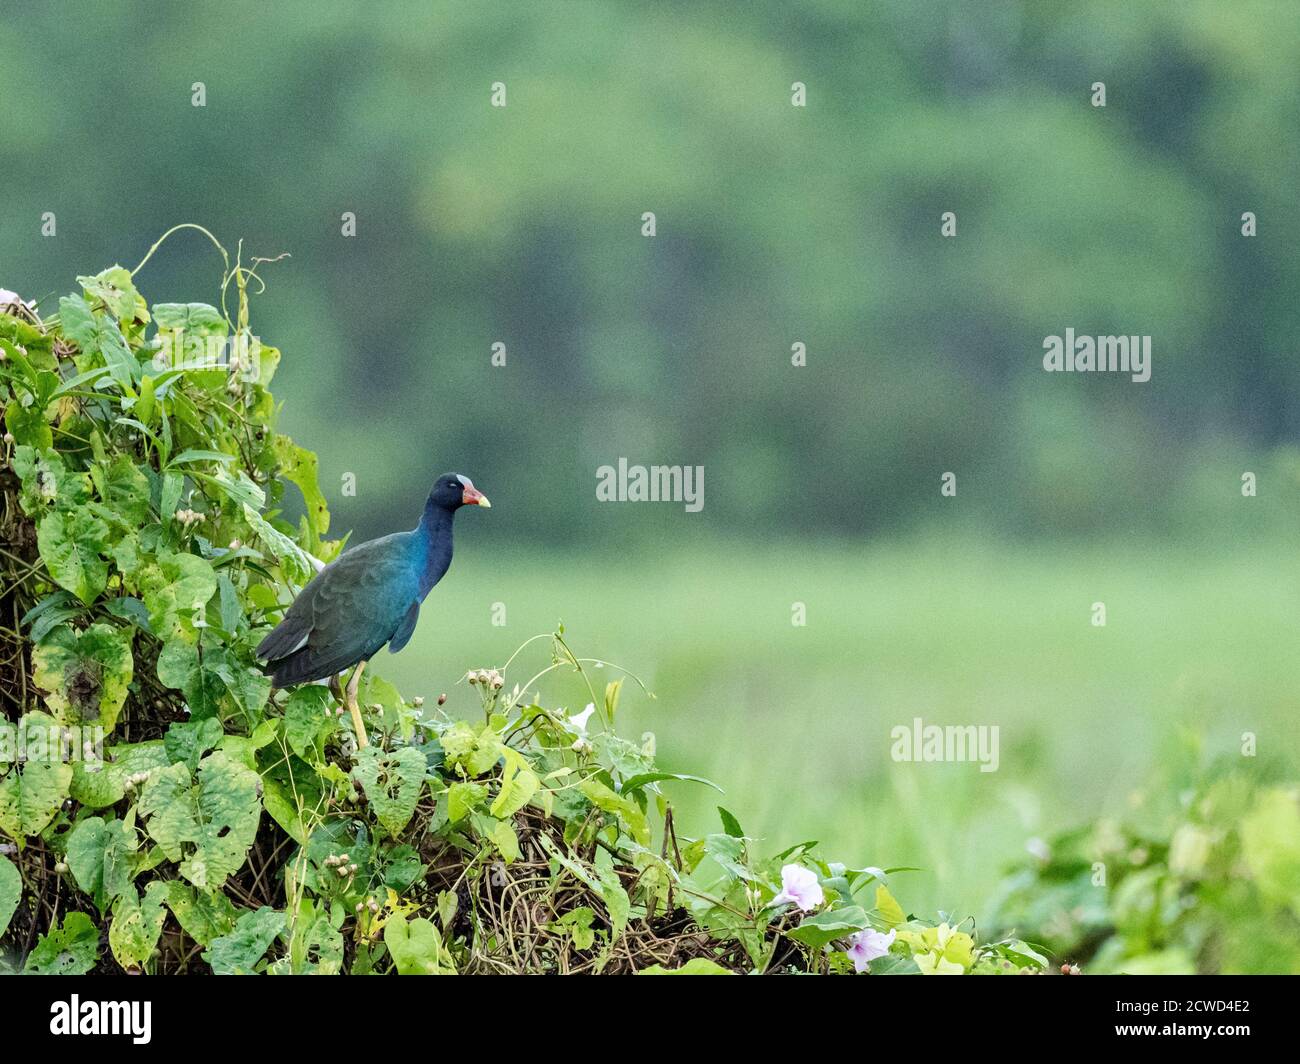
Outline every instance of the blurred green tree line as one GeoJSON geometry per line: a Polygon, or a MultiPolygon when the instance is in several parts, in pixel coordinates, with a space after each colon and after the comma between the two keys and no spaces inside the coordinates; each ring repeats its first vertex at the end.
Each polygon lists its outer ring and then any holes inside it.
{"type": "MultiPolygon", "coordinates": [[[[668,530],[738,537],[817,533],[853,538],[957,518],[1017,533],[1240,530],[1240,472],[1255,470],[1271,521],[1294,523],[1300,430],[1295,185],[1300,169],[1300,7],[1287,3],[912,3],[815,0],[804,3],[226,3],[160,7],[139,1],[90,7],[59,3],[0,11],[1,283],[53,309],[75,274],[138,260],[164,228],[192,220],[257,254],[293,253],[271,268],[256,315],[267,341],[284,348],[282,427],[318,452],[337,526],[369,535],[413,519],[432,475],[462,468],[513,516],[484,534],[582,545],[668,530]],[[600,506],[594,470],[619,458],[707,467],[706,508],[600,506]],[[1153,380],[1042,372],[1042,338],[1064,331],[1152,335],[1153,380]],[[958,500],[940,498],[940,473],[958,472],[958,500]],[[490,106],[492,83],[506,85],[507,107],[490,106]],[[642,212],[656,213],[657,235],[641,236],[642,212]],[[807,344],[807,366],[791,366],[793,343],[807,344]],[[807,107],[791,106],[792,83],[806,85],[807,107]],[[57,235],[41,236],[42,213],[55,212],[57,235]],[[357,474],[357,498],[339,492],[346,472],[357,474]],[[944,211],[956,213],[956,236],[940,235],[944,211]],[[1258,236],[1241,235],[1245,211],[1258,217],[1258,236]],[[1089,102],[1093,83],[1106,83],[1106,107],[1089,102]],[[341,235],[343,213],[356,213],[356,236],[341,235]],[[495,342],[506,344],[506,366],[490,364],[495,342]]],[[[215,289],[219,263],[200,240],[173,239],[139,281],[160,302],[215,289]]]]}

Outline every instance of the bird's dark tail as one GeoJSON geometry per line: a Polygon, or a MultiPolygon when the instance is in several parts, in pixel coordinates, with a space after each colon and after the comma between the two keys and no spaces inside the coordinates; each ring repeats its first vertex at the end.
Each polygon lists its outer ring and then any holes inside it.
{"type": "Polygon", "coordinates": [[[331,677],[356,662],[352,655],[322,655],[319,650],[310,646],[304,646],[284,657],[268,662],[260,668],[271,676],[273,684],[280,689],[331,677]]]}

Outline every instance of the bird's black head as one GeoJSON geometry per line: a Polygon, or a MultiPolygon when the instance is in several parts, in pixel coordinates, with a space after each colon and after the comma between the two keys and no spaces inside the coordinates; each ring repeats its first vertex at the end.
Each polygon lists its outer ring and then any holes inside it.
{"type": "Polygon", "coordinates": [[[468,477],[454,473],[448,473],[438,478],[430,495],[430,502],[451,512],[463,505],[477,505],[490,509],[490,503],[486,496],[477,490],[468,477]]]}

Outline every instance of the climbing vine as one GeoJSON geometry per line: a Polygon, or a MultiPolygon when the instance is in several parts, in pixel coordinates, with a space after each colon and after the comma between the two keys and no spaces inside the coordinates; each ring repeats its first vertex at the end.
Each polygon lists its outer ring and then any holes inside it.
{"type": "Polygon", "coordinates": [[[1041,971],[1046,959],[1020,939],[978,943],[970,921],[916,919],[894,898],[893,869],[844,867],[805,844],[762,858],[735,815],[720,807],[718,831],[687,830],[673,821],[672,789],[713,785],[657,766],[652,743],[628,741],[615,730],[627,676],[596,686],[594,663],[575,655],[563,630],[529,641],[509,662],[465,675],[478,704],[458,715],[404,696],[382,677],[367,673],[360,692],[374,744],[360,751],[335,693],[322,684],[275,692],[251,653],[316,568],[338,554],[313,454],[276,430],[271,382],[282,354],[252,333],[248,308],[267,260],[235,261],[213,240],[224,260],[217,303],[147,304],[125,267],[88,275],[49,312],[0,293],[0,394],[5,426],[0,477],[0,965],[29,972],[143,971],[160,973],[745,972],[999,973],[1041,971]],[[546,705],[541,693],[556,672],[575,671],[588,685],[591,704],[579,714],[546,705]]]}

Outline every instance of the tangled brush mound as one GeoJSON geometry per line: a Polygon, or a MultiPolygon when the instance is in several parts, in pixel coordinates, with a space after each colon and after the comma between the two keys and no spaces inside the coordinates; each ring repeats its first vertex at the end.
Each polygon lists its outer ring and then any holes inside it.
{"type": "Polygon", "coordinates": [[[624,679],[596,688],[592,663],[571,652],[563,630],[531,641],[503,667],[468,675],[480,704],[461,720],[368,675],[361,690],[374,744],[361,751],[328,686],[273,692],[251,653],[319,562],[337,554],[312,454],[275,431],[271,380],[281,355],[249,330],[249,288],[261,282],[238,258],[224,273],[220,304],[146,304],[121,266],[87,277],[46,316],[6,292],[0,311],[0,396],[5,424],[0,474],[0,966],[31,972],[143,971],[156,973],[751,972],[918,973],[1039,972],[1045,959],[1018,939],[978,945],[967,927],[910,919],[890,892],[885,869],[845,869],[800,846],[760,861],[736,818],[722,809],[722,831],[690,839],[675,830],[667,790],[708,782],[659,770],[650,744],[621,739],[614,730],[624,679]],[[576,671],[590,692],[590,710],[575,715],[542,706],[538,692],[556,671],[576,671]],[[295,525],[281,516],[286,484],[297,485],[306,511],[295,525]]]}

